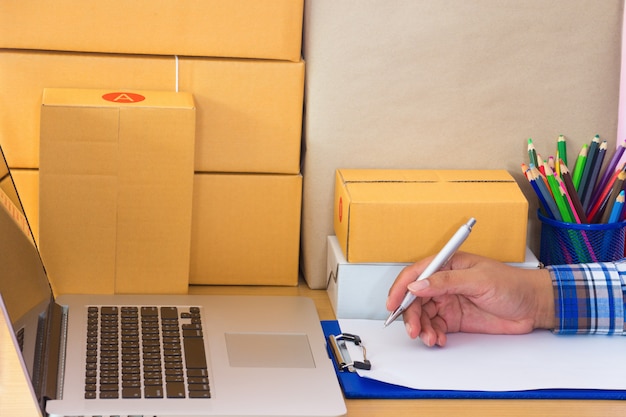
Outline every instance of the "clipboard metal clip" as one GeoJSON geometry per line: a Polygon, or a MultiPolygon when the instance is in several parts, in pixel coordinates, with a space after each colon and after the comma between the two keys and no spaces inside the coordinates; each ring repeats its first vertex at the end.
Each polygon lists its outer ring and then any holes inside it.
{"type": "Polygon", "coordinates": [[[362,343],[361,338],[357,335],[347,333],[343,333],[338,335],[330,335],[328,338],[335,361],[338,367],[342,371],[356,372],[356,369],[367,370],[371,370],[371,364],[366,355],[366,348],[362,343]],[[348,350],[346,346],[346,341],[354,343],[357,346],[361,347],[363,355],[363,361],[353,361],[350,357],[348,350]]]}

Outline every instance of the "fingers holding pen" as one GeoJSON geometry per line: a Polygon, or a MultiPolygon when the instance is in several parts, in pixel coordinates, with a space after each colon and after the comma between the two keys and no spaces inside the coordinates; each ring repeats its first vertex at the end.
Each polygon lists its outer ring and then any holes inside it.
{"type": "MultiPolygon", "coordinates": [[[[442,327],[438,324],[434,328],[430,321],[436,313],[435,306],[428,298],[418,298],[408,309],[403,312],[403,318],[405,325],[406,331],[410,338],[414,339],[418,337],[428,346],[432,346],[440,343],[443,337],[445,344],[445,333],[442,337],[441,331],[436,330],[442,327]]],[[[401,271],[389,292],[387,303],[387,309],[393,311],[401,302],[407,290],[418,293],[428,287],[430,283],[428,279],[416,281],[416,279],[430,259],[424,259],[423,261],[406,267],[401,271]]]]}
{"type": "MultiPolygon", "coordinates": [[[[436,285],[431,288],[431,284],[430,279],[416,281],[419,276],[430,263],[433,258],[432,256],[423,259],[402,269],[396,278],[389,291],[386,304],[387,310],[391,311],[395,310],[402,300],[407,290],[414,292],[416,296],[421,297],[426,295],[432,292],[445,290],[447,283],[436,281],[436,285]]],[[[470,268],[475,260],[475,256],[458,251],[440,271],[454,269],[465,269],[470,268]]],[[[432,275],[438,275],[437,280],[443,278],[439,272],[432,275]]]]}
{"type": "Polygon", "coordinates": [[[405,295],[408,285],[414,282],[431,260],[431,257],[405,267],[399,274],[389,290],[386,306],[387,310],[392,311],[396,309],[405,295]]]}
{"type": "Polygon", "coordinates": [[[430,299],[421,299],[421,313],[419,318],[420,326],[419,331],[417,335],[426,346],[431,347],[436,345],[440,346],[444,346],[447,340],[447,336],[446,336],[448,329],[447,324],[443,318],[439,314],[439,308],[434,300],[430,299]]]}
{"type": "Polygon", "coordinates": [[[441,346],[445,346],[447,339],[447,324],[441,317],[437,315],[437,308],[431,300],[422,305],[418,302],[414,303],[415,305],[405,311],[403,315],[406,331],[410,338],[414,339],[419,338],[426,346],[431,347],[436,345],[441,346]]]}
{"type": "Polygon", "coordinates": [[[447,325],[444,319],[438,315],[438,306],[431,298],[423,298],[415,301],[403,314],[406,331],[410,338],[414,339],[419,337],[422,342],[427,346],[431,347],[436,345],[440,346],[444,346],[447,340],[447,325]]]}

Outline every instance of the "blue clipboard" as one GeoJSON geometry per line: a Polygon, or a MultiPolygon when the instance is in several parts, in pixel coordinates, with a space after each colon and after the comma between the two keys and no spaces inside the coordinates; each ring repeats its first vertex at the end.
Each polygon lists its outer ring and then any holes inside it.
{"type": "MultiPolygon", "coordinates": [[[[601,400],[626,400],[626,390],[559,389],[546,389],[519,391],[459,391],[437,390],[419,390],[391,384],[359,376],[356,372],[341,370],[334,359],[333,361],[339,382],[346,398],[351,399],[578,399],[601,400]]],[[[321,323],[326,339],[332,335],[337,335],[341,334],[340,326],[336,320],[321,321],[321,323]]],[[[331,347],[327,346],[330,358],[334,358],[331,347]]]]}

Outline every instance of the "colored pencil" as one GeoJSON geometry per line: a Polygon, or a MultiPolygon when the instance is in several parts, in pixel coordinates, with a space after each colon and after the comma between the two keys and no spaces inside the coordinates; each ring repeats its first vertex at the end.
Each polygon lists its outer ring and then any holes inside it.
{"type": "MultiPolygon", "coordinates": [[[[550,205],[540,188],[538,182],[541,182],[542,180],[533,177],[529,169],[528,173],[529,175],[528,179],[531,186],[535,192],[539,200],[540,204],[540,210],[544,216],[548,218],[555,219],[555,216],[553,210],[550,205]]],[[[546,198],[552,200],[551,194],[546,198]]]]}
{"type": "Polygon", "coordinates": [[[584,169],[587,160],[588,154],[588,150],[589,144],[584,144],[581,149],[577,158],[574,169],[572,175],[572,180],[577,191],[578,190],[584,169]]]}
{"type": "Polygon", "coordinates": [[[546,174],[546,177],[550,186],[552,193],[560,214],[564,222],[574,223],[574,219],[570,209],[567,201],[562,193],[559,185],[550,166],[546,162],[544,166],[546,174]]]}
{"type": "Polygon", "coordinates": [[[528,165],[522,162],[521,167],[522,172],[528,180],[530,180],[529,175],[529,169],[530,169],[528,165]]]}
{"type": "MultiPolygon", "coordinates": [[[[592,245],[587,236],[586,231],[582,230],[580,231],[580,235],[578,235],[573,231],[569,229],[568,233],[570,237],[570,240],[575,250],[577,251],[579,259],[584,259],[586,254],[588,254],[594,262],[598,260],[593,249],[592,245]],[[579,236],[583,238],[585,250],[578,244],[582,244],[579,239],[579,236]]],[[[555,177],[559,182],[562,192],[566,197],[569,202],[570,207],[572,211],[572,214],[576,223],[581,224],[581,219],[573,208],[573,202],[570,196],[567,192],[565,185],[562,179],[555,175],[555,177]]]]}
{"type": "Polygon", "coordinates": [[[586,213],[583,208],[575,188],[571,175],[567,166],[563,160],[559,162],[561,173],[561,178],[566,188],[568,194],[571,200],[576,213],[580,219],[581,223],[588,223],[586,213]]]}
{"type": "Polygon", "coordinates": [[[536,150],[533,143],[532,138],[528,138],[528,144],[527,146],[530,164],[539,167],[539,165],[537,159],[537,155],[536,150]]]}
{"type": "Polygon", "coordinates": [[[616,199],[607,223],[614,223],[620,221],[626,196],[625,195],[625,191],[621,190],[616,199]]]}
{"type": "Polygon", "coordinates": [[[598,197],[594,202],[590,210],[586,213],[589,222],[591,223],[593,220],[593,218],[600,209],[601,206],[605,205],[612,188],[621,170],[615,170],[614,174],[610,177],[605,186],[598,197]],[[594,215],[590,217],[590,213],[594,215]]]}
{"type": "Polygon", "coordinates": [[[547,209],[552,216],[552,218],[559,221],[563,220],[561,216],[555,201],[548,187],[547,182],[542,176],[538,168],[534,167],[530,167],[530,175],[532,179],[535,183],[539,191],[537,196],[541,196],[539,201],[545,201],[547,209]],[[540,199],[543,197],[543,200],[540,199]]]}
{"type": "Polygon", "coordinates": [[[565,135],[560,134],[557,140],[557,151],[558,159],[563,160],[563,161],[567,167],[567,163],[568,165],[567,152],[566,140],[564,136],[565,135]]]}
{"type": "Polygon", "coordinates": [[[626,139],[616,148],[616,150],[603,173],[601,178],[598,182],[595,192],[593,194],[592,199],[595,201],[598,197],[598,195],[603,188],[610,177],[612,176],[626,149],[626,139]]]}
{"type": "Polygon", "coordinates": [[[545,162],[539,153],[536,153],[535,156],[537,160],[537,165],[536,165],[542,174],[543,175],[545,176],[546,175],[545,168],[545,162]]]}
{"type": "Polygon", "coordinates": [[[608,222],[612,209],[615,203],[616,199],[620,192],[623,188],[624,180],[626,180],[626,171],[620,171],[613,185],[606,201],[604,209],[602,213],[597,213],[595,218],[599,217],[598,222],[604,223],[608,222]]]}
{"type": "Polygon", "coordinates": [[[533,167],[537,168],[537,172],[538,178],[539,179],[544,182],[551,195],[552,195],[552,191],[551,191],[547,180],[545,176],[545,170],[543,165],[544,163],[539,154],[537,154],[537,160],[541,162],[541,166],[536,166],[532,164],[530,164],[529,168],[533,169],[533,167]]]}
{"type": "Polygon", "coordinates": [[[592,197],[601,168],[607,151],[608,145],[606,140],[600,144],[598,148],[588,180],[587,187],[581,199],[584,209],[587,210],[592,200],[592,197]]]}
{"type": "Polygon", "coordinates": [[[574,220],[576,224],[581,224],[581,220],[580,217],[575,209],[574,204],[571,197],[568,192],[564,183],[562,179],[555,173],[554,176],[559,186],[562,195],[568,206],[568,211],[574,220]]]}
{"type": "Polygon", "coordinates": [[[581,179],[579,187],[577,190],[582,203],[585,208],[585,198],[589,184],[589,179],[595,165],[598,148],[600,144],[600,140],[597,134],[590,143],[588,152],[587,161],[584,168],[581,179]]]}
{"type": "Polygon", "coordinates": [[[622,188],[624,181],[626,178],[626,173],[623,169],[616,170],[616,174],[608,181],[599,199],[595,203],[591,210],[587,212],[587,217],[590,222],[597,223],[600,219],[603,211],[612,195],[614,199],[622,188]]]}

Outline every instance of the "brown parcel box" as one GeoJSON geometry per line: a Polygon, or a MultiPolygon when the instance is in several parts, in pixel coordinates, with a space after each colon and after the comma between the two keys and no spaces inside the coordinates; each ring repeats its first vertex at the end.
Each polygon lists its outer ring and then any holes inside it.
{"type": "Polygon", "coordinates": [[[19,200],[21,203],[33,235],[33,236],[38,243],[39,233],[38,227],[39,223],[39,174],[38,170],[20,169],[11,169],[11,174],[19,194],[19,200]]]}
{"type": "MultiPolygon", "coordinates": [[[[20,200],[15,192],[15,188],[10,176],[0,176],[0,210],[4,210],[15,222],[32,243],[34,244],[33,236],[27,219],[20,200]]],[[[0,170],[1,172],[5,166],[0,166],[0,170]]]]}
{"type": "MultiPolygon", "coordinates": [[[[193,58],[182,56],[179,60],[179,90],[193,94],[197,111],[195,165],[195,171],[284,173],[297,175],[300,171],[300,160],[304,75],[304,62],[193,58]]],[[[39,155],[39,117],[42,89],[48,87],[97,89],[176,90],[176,60],[172,57],[140,56],[9,50],[0,50],[0,140],[11,168],[37,168],[39,155]]]]}
{"type": "MultiPolygon", "coordinates": [[[[195,284],[233,284],[296,285],[298,278],[299,237],[302,175],[292,175],[195,173],[194,178],[194,194],[192,214],[191,281],[195,284]]],[[[36,239],[38,239],[38,170],[12,170],[25,211],[36,239]]]]}
{"type": "Polygon", "coordinates": [[[298,281],[300,222],[302,175],[244,174],[196,173],[194,180],[194,195],[190,284],[269,285],[296,285],[298,281]]]}
{"type": "MultiPolygon", "coordinates": [[[[5,163],[0,163],[0,191],[2,191],[7,198],[17,207],[21,206],[20,205],[20,201],[18,195],[15,193],[14,180],[12,180],[12,175],[10,175],[9,171],[4,164],[5,163]]],[[[0,162],[2,157],[0,154],[0,162]]]]}
{"type": "Polygon", "coordinates": [[[391,170],[341,169],[336,172],[334,227],[339,243],[348,262],[413,262],[438,252],[457,229],[471,217],[476,218],[477,223],[467,241],[462,245],[461,250],[472,252],[507,262],[523,262],[525,258],[527,229],[528,203],[514,179],[505,170],[391,170]]]}
{"type": "Polygon", "coordinates": [[[39,240],[43,259],[56,293],[187,293],[188,285],[192,200],[195,111],[192,95],[188,93],[145,91],[117,92],[106,90],[45,89],[43,95],[41,118],[40,216],[39,240]]]}
{"type": "Polygon", "coordinates": [[[208,56],[275,59],[296,61],[300,60],[302,29],[303,0],[187,0],[183,2],[175,0],[114,0],[102,1],[86,0],[78,2],[71,0],[42,1],[36,0],[3,0],[0,4],[0,47],[11,48],[142,54],[208,56]]]}

